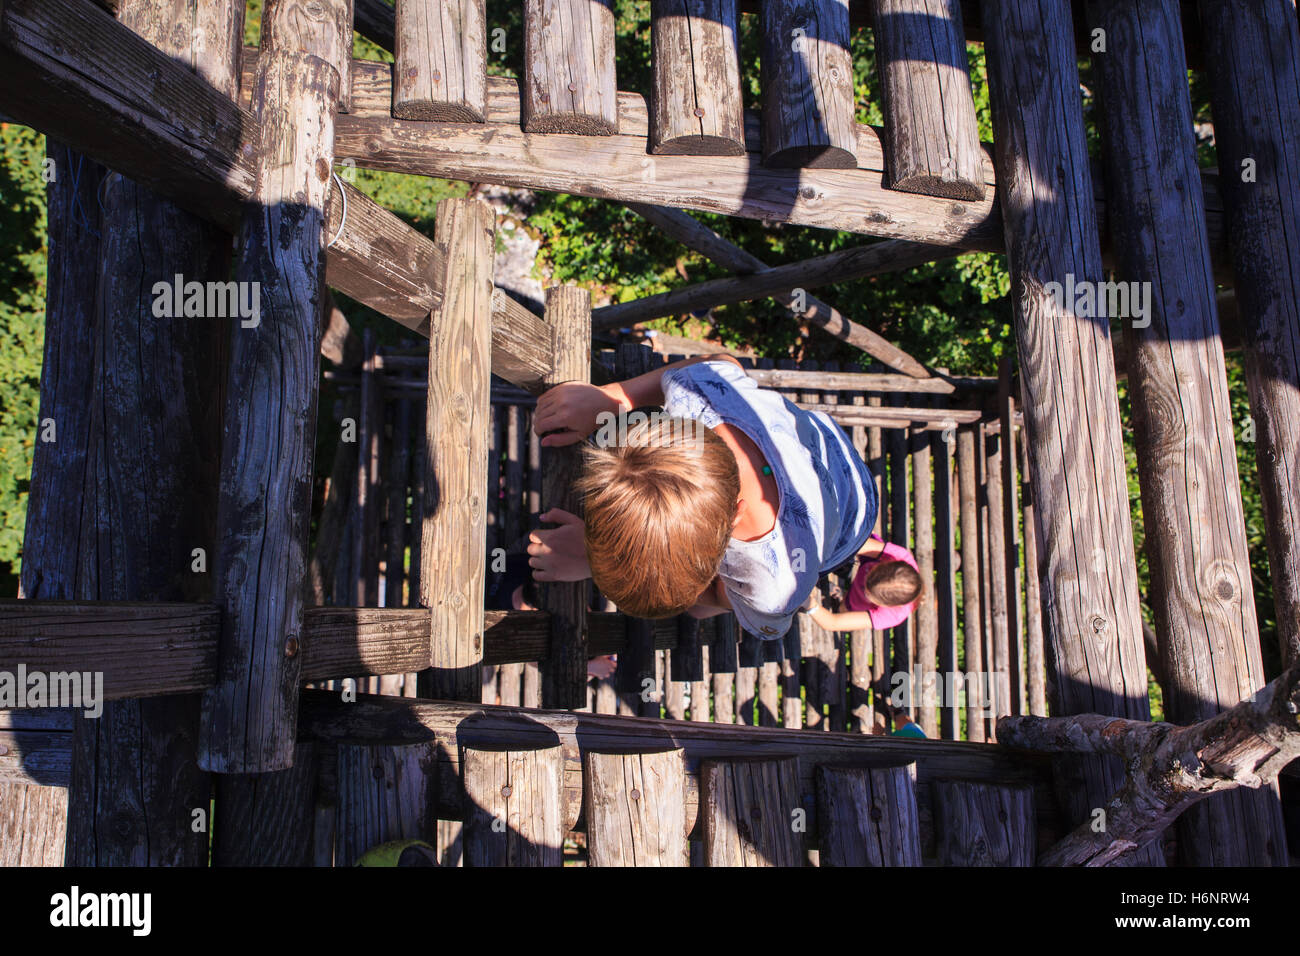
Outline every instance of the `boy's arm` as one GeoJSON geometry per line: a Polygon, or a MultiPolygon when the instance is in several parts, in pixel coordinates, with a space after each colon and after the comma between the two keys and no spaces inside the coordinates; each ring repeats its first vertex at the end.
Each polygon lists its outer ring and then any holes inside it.
{"type": "Polygon", "coordinates": [[[836,613],[828,611],[825,607],[819,606],[808,612],[813,621],[825,630],[836,632],[844,632],[868,629],[872,626],[870,614],[864,611],[853,611],[836,613]]]}
{"type": "Polygon", "coordinates": [[[742,368],[738,360],[728,354],[703,354],[667,365],[619,383],[612,383],[602,388],[628,410],[645,406],[662,406],[664,398],[662,383],[662,376],[669,370],[710,361],[726,361],[742,368]]]}

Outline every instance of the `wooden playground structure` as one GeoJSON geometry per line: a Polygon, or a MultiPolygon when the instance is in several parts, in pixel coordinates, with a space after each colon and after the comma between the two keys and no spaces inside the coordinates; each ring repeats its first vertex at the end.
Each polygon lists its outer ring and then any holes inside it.
{"type": "Polygon", "coordinates": [[[1300,751],[1300,266],[1300,34],[1294,0],[982,0],[654,0],[652,90],[619,90],[611,6],[599,0],[525,0],[521,81],[486,74],[493,27],[477,0],[266,0],[259,49],[243,49],[243,0],[0,0],[0,112],[49,136],[49,271],[40,417],[59,437],[36,442],[19,599],[0,601],[0,671],[102,673],[103,715],[68,707],[0,709],[0,864],[16,865],[231,865],[350,865],[376,843],[425,839],[442,865],[561,865],[577,846],[588,865],[1289,864],[1283,778],[1300,751]],[[784,640],[761,642],[724,617],[646,621],[621,616],[585,583],[540,586],[540,610],[485,610],[491,568],[554,506],[580,513],[577,448],[541,448],[531,430],[531,402],[553,383],[621,379],[708,344],[625,334],[636,323],[768,296],[874,359],[872,372],[745,360],[753,378],[842,423],[878,482],[878,533],[915,551],[928,591],[910,622],[889,632],[825,633],[802,614],[784,640]],[[332,172],[340,164],[619,201],[735,275],[600,309],[577,285],[550,287],[540,316],[493,284],[495,215],[479,198],[443,200],[431,241],[332,172]],[[929,368],[808,291],[973,251],[1006,252],[1019,363],[991,379],[929,368]],[[1223,357],[1226,334],[1245,353],[1284,674],[1265,682],[1223,357]],[[875,241],[773,268],[709,230],[688,209],[851,232],[875,241]],[[1131,397],[1151,585],[1139,596],[1117,383],[1117,360],[1131,397]],[[1107,277],[1151,289],[1151,311],[1113,340],[1108,311],[1061,299],[1060,288],[1098,288],[1107,277]],[[850,36],[874,30],[885,127],[856,122],[850,36]],[[1211,80],[1219,171],[1198,169],[1187,82],[1189,64],[1211,80]],[[330,302],[331,288],[404,326],[413,344],[389,349],[353,332],[330,302]],[[968,40],[986,45],[995,141],[980,143],[965,52],[968,40]],[[175,276],[207,285],[209,311],[160,320],[151,289],[175,276]],[[871,734],[902,674],[928,741],[871,734]],[[1101,160],[1089,158],[1079,94],[1079,58],[1090,59],[1103,104],[1101,160]],[[739,30],[762,34],[761,110],[743,108],[739,30]],[[258,287],[258,314],[211,313],[211,288],[231,279],[258,287]],[[318,429],[351,428],[326,476],[314,461],[318,429]],[[393,64],[351,58],[353,29],[394,54],[393,64]],[[1149,724],[1148,667],[1160,685],[1168,724],[1149,724]],[[588,680],[589,658],[618,654],[613,678],[588,680]],[[337,387],[338,408],[319,407],[322,380],[337,387]]]}

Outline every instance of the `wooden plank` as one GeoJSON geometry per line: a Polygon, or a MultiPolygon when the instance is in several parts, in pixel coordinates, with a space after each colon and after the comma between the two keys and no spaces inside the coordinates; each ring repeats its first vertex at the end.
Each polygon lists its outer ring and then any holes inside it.
{"type": "Polygon", "coordinates": [[[795,0],[767,0],[761,7],[762,50],[761,69],[763,152],[764,164],[770,167],[848,169],[856,167],[853,65],[850,50],[849,0],[814,0],[802,3],[795,0]]]}
{"type": "MultiPolygon", "coordinates": [[[[886,433],[885,442],[889,455],[890,519],[888,540],[905,548],[912,548],[911,495],[908,482],[909,462],[907,430],[896,427],[886,433]]],[[[887,693],[891,695],[896,688],[899,675],[911,676],[915,670],[914,619],[909,618],[891,629],[892,659],[887,662],[887,693]]],[[[910,717],[915,714],[914,702],[905,698],[904,709],[910,717]]]]}
{"type": "Polygon", "coordinates": [[[998,403],[1001,451],[1001,469],[1000,478],[1003,496],[1003,532],[1005,564],[1004,578],[1007,592],[1007,613],[1009,644],[1008,668],[1010,714],[1025,714],[1024,646],[1025,642],[1021,596],[1023,592],[1020,556],[1020,501],[1018,472],[1019,446],[1017,442],[1015,400],[1011,390],[1010,357],[1004,356],[1000,362],[1000,383],[998,403]]]}
{"type": "Polygon", "coordinates": [[[464,788],[469,805],[465,829],[465,865],[477,867],[498,866],[562,866],[562,843],[566,830],[564,816],[564,752],[560,745],[532,749],[490,750],[465,745],[462,758],[464,788]]]}
{"type": "MultiPolygon", "coordinates": [[[[1044,557],[1041,567],[1047,640],[1052,642],[1054,713],[1099,713],[1145,720],[1149,715],[1131,526],[1109,325],[1076,315],[1051,295],[1046,282],[1099,281],[1102,267],[1081,108],[1069,3],[1058,0],[1001,0],[985,7],[983,17],[1001,202],[1005,225],[1030,464],[1033,473],[1052,482],[1035,482],[1037,527],[1044,557]],[[1045,189],[1057,198],[1053,204],[1040,201],[1045,189]],[[1106,557],[1100,568],[1094,562],[1096,553],[1106,557]],[[1054,170],[1047,185],[1043,171],[1054,170]]],[[[1061,787],[1076,823],[1086,818],[1091,807],[1101,806],[1120,783],[1117,765],[1077,764],[1082,776],[1061,787]]]]}
{"type": "Polygon", "coordinates": [[[964,781],[935,781],[933,799],[938,861],[943,866],[1033,866],[1036,855],[1033,836],[1036,832],[1033,793],[1027,788],[975,783],[964,781]]]}
{"type": "MultiPolygon", "coordinates": [[[[67,791],[65,787],[28,785],[20,783],[0,782],[0,867],[58,867],[64,863],[64,821],[67,811],[67,791]]],[[[0,781],[4,780],[4,756],[0,754],[0,781]]]]}
{"type": "MultiPolygon", "coordinates": [[[[40,789],[53,787],[68,788],[71,779],[73,748],[72,734],[67,730],[0,730],[0,782],[7,790],[6,814],[26,813],[30,811],[38,815],[29,818],[25,816],[10,826],[33,827],[50,818],[41,816],[60,802],[37,797],[34,801],[19,790],[30,785],[40,789]]],[[[50,838],[57,839],[60,849],[60,864],[63,860],[62,849],[65,844],[64,825],[56,823],[50,832],[50,838]]],[[[15,851],[7,848],[6,855],[15,851]]]]}
{"type": "Polygon", "coordinates": [[[521,126],[528,133],[563,133],[611,136],[619,131],[615,66],[615,21],[612,5],[588,0],[524,0],[524,70],[521,126]]]}
{"type": "Polygon", "coordinates": [[[920,829],[915,789],[916,765],[910,764],[875,769],[817,766],[816,776],[821,866],[848,867],[921,866],[920,829]]]}
{"type": "MultiPolygon", "coordinates": [[[[1138,4],[1128,0],[1099,0],[1090,7],[1091,21],[1107,33],[1108,53],[1098,61],[1105,102],[1106,163],[1113,176],[1112,197],[1131,211],[1112,225],[1118,279],[1150,289],[1145,315],[1121,323],[1126,345],[1150,582],[1149,592],[1162,651],[1164,704],[1170,722],[1194,724],[1251,696],[1265,683],[1229,393],[1200,194],[1167,187],[1198,172],[1195,145],[1185,134],[1192,121],[1179,3],[1174,0],[1138,4]],[[1129,77],[1145,77],[1135,89],[1129,77]]],[[[1193,806],[1178,818],[1179,856],[1186,864],[1203,866],[1286,865],[1284,825],[1276,789],[1244,790],[1193,806]]],[[[1294,14],[1286,28],[1298,32],[1294,14]]]]}
{"type": "Polygon", "coordinates": [[[909,436],[913,482],[913,506],[915,530],[914,553],[923,583],[922,595],[913,615],[914,649],[914,668],[911,674],[911,694],[920,714],[918,722],[928,737],[937,737],[939,731],[936,694],[942,689],[935,686],[932,676],[935,672],[939,638],[939,628],[935,568],[935,554],[936,548],[930,435],[914,429],[909,436]]]}
{"type": "MultiPolygon", "coordinates": [[[[975,429],[965,428],[956,432],[958,482],[960,501],[961,572],[963,604],[962,627],[964,673],[979,676],[985,671],[983,650],[984,630],[982,626],[978,513],[977,468],[975,458],[975,429]]],[[[985,685],[982,681],[972,687],[966,686],[966,733],[968,741],[985,741],[985,703],[981,692],[985,685]]]]}
{"type": "Polygon", "coordinates": [[[431,609],[432,673],[428,676],[430,696],[452,699],[478,699],[482,664],[486,511],[489,505],[483,499],[487,478],[490,369],[490,304],[496,216],[482,200],[448,199],[439,202],[436,239],[444,247],[448,264],[443,306],[432,318],[426,412],[425,501],[421,539],[423,573],[421,603],[431,609]]]}
{"type": "Polygon", "coordinates": [[[1022,501],[1026,574],[1025,579],[1026,627],[1026,675],[1028,714],[1047,716],[1044,650],[1040,580],[1041,555],[1037,543],[1033,484],[1035,480],[1030,473],[1027,444],[1021,442],[1021,471],[1025,486],[1022,501]]]}
{"type": "MultiPolygon", "coordinates": [[[[406,574],[405,568],[407,549],[412,542],[408,522],[407,505],[410,487],[412,439],[411,428],[411,400],[399,399],[394,402],[393,421],[387,472],[387,492],[385,534],[384,607],[399,608],[406,604],[405,588],[406,574]]],[[[412,588],[412,598],[419,597],[412,588]]]]}
{"type": "Polygon", "coordinates": [[[651,90],[649,151],[653,154],[692,155],[745,155],[743,106],[739,58],[740,35],[736,0],[656,0],[651,6],[651,29],[653,85],[651,90]]]}
{"type": "Polygon", "coordinates": [[[965,36],[959,0],[875,0],[873,7],[877,62],[879,67],[890,188],[962,200],[982,200],[985,190],[983,159],[967,61],[965,36]]]}
{"type": "Polygon", "coordinates": [[[1002,435],[985,433],[985,499],[987,503],[986,531],[987,535],[987,571],[990,629],[989,643],[994,655],[986,661],[995,681],[995,706],[991,716],[999,717],[1011,714],[1012,664],[1010,643],[1008,561],[1005,536],[1006,529],[1002,458],[1002,435]]]}
{"type": "Polygon", "coordinates": [[[1295,145],[1300,138],[1300,41],[1291,4],[1274,1],[1248,5],[1205,0],[1199,4],[1220,168],[1225,171],[1222,188],[1245,354],[1272,585],[1283,663],[1300,663],[1300,333],[1300,264],[1295,255],[1300,246],[1300,198],[1292,187],[1300,173],[1295,145]]]}
{"type": "MultiPolygon", "coordinates": [[[[953,465],[956,430],[931,435],[935,479],[934,494],[935,507],[934,556],[936,579],[936,600],[938,623],[938,672],[947,684],[948,676],[958,673],[956,566],[954,507],[958,487],[953,479],[953,465]]],[[[946,687],[939,711],[939,734],[945,739],[957,739],[960,724],[956,696],[946,694],[946,687]]]]}
{"type": "Polygon", "coordinates": [[[583,755],[584,811],[587,825],[588,866],[609,866],[683,867],[688,865],[685,786],[686,769],[683,749],[626,754],[610,754],[588,751],[583,755]]]}
{"type": "Polygon", "coordinates": [[[354,8],[354,27],[357,32],[389,52],[393,52],[395,47],[395,13],[393,5],[387,0],[353,0],[354,8]]]}
{"type": "Polygon", "coordinates": [[[216,778],[216,804],[221,822],[213,827],[212,865],[217,866],[279,866],[300,867],[313,865],[315,853],[316,802],[322,745],[301,742],[296,748],[293,764],[289,769],[270,773],[221,775],[216,778]]]}
{"type": "Polygon", "coordinates": [[[336,866],[352,866],[370,848],[389,841],[417,839],[431,843],[435,840],[432,775],[438,766],[433,743],[419,742],[395,746],[381,744],[339,743],[338,748],[336,866]]]}
{"type": "Polygon", "coordinates": [[[358,451],[355,505],[356,533],[351,540],[356,589],[353,603],[361,607],[376,607],[379,602],[378,575],[380,507],[381,503],[380,442],[383,429],[381,397],[376,374],[374,331],[368,327],[363,334],[363,349],[365,357],[361,370],[358,431],[358,451]]]}
{"type": "Polygon", "coordinates": [[[804,834],[794,826],[801,800],[797,757],[742,760],[705,760],[700,767],[700,812],[706,865],[712,867],[759,867],[802,866],[804,861],[804,834]]]}
{"type": "Polygon", "coordinates": [[[395,55],[392,112],[394,116],[410,120],[467,122],[483,122],[485,118],[487,77],[486,68],[487,40],[485,0],[399,0],[395,14],[394,51],[395,55]]]}
{"type": "MultiPolygon", "coordinates": [[[[569,583],[547,583],[540,587],[541,607],[551,613],[551,639],[550,650],[542,670],[542,696],[544,707],[581,707],[585,700],[587,652],[587,607],[588,581],[569,583]]],[[[547,380],[548,386],[570,381],[587,382],[590,376],[591,355],[590,293],[585,289],[570,285],[549,287],[546,299],[546,318],[554,337],[553,370],[547,380]]],[[[581,469],[580,447],[574,446],[542,449],[542,503],[544,511],[559,508],[581,517],[583,507],[573,488],[581,469]]]]}

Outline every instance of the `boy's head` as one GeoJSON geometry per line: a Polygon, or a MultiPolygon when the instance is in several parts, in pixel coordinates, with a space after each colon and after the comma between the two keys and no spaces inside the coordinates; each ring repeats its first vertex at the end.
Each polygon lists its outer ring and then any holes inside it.
{"type": "Polygon", "coordinates": [[[595,585],[626,614],[649,619],[673,616],[689,608],[715,578],[735,522],[739,493],[739,478],[734,454],[721,439],[699,423],[658,415],[628,426],[625,439],[609,446],[586,449],[585,471],[576,488],[585,498],[585,534],[587,555],[595,585]]]}
{"type": "Polygon", "coordinates": [[[881,607],[889,607],[906,605],[917,599],[922,591],[923,583],[920,574],[908,563],[898,560],[886,560],[878,563],[868,572],[864,580],[864,590],[867,598],[874,604],[881,607]]]}

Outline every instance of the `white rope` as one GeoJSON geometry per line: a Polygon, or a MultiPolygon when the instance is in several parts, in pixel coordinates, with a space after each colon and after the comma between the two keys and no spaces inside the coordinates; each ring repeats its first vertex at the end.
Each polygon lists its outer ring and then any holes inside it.
{"type": "Polygon", "coordinates": [[[338,240],[343,233],[345,226],[348,212],[347,197],[343,183],[337,172],[333,172],[333,179],[338,185],[342,200],[343,206],[340,224],[336,233],[327,245],[327,248],[332,247],[338,240]]]}

